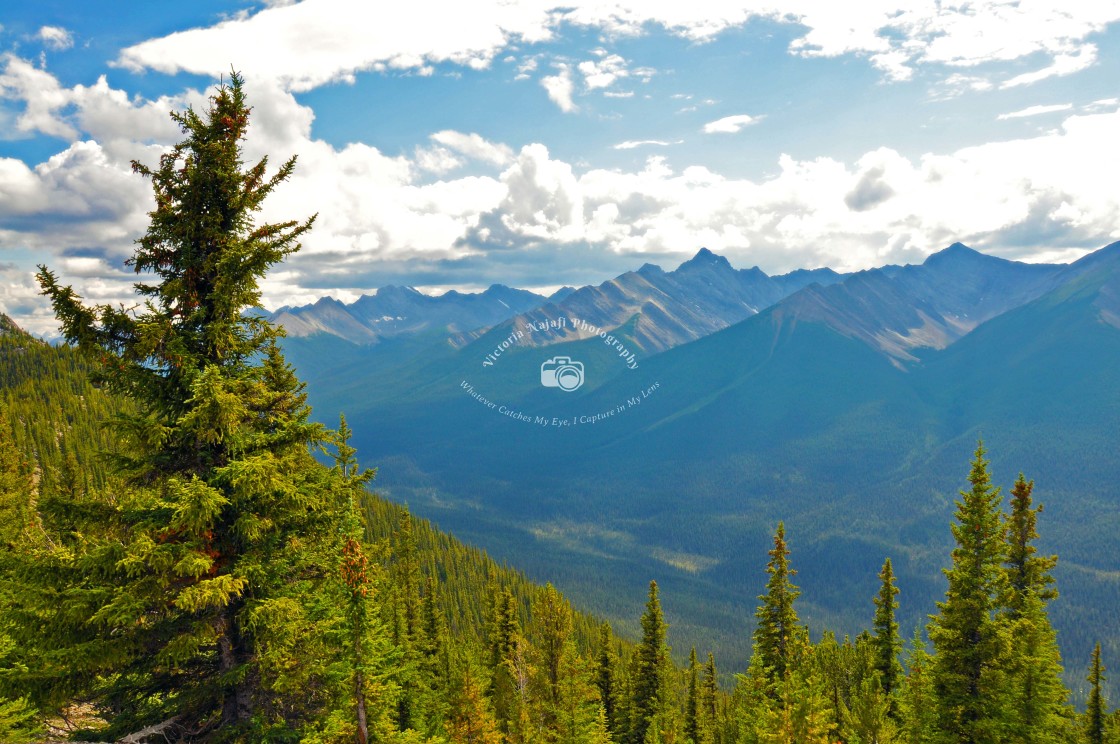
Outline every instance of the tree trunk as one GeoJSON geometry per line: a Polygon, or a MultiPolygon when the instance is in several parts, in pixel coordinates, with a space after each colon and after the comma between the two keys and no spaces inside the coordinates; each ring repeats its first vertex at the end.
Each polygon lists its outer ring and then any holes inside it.
{"type": "Polygon", "coordinates": [[[366,704],[364,693],[364,678],[362,672],[358,671],[355,676],[355,695],[357,707],[358,744],[368,744],[368,728],[366,704]]]}
{"type": "MultiPolygon", "coordinates": [[[[235,614],[239,603],[227,606],[223,611],[218,621],[219,639],[218,643],[220,658],[220,673],[224,676],[230,673],[246,660],[235,618],[235,614]]],[[[225,687],[223,692],[221,724],[223,727],[235,725],[249,720],[252,712],[251,697],[248,680],[243,679],[225,687]]]]}

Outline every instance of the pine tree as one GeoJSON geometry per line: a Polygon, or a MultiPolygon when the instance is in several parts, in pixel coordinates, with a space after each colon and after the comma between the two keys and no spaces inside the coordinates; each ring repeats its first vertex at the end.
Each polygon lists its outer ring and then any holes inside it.
{"type": "Polygon", "coordinates": [[[490,695],[493,702],[495,718],[502,734],[516,741],[514,734],[521,726],[521,719],[528,714],[525,703],[533,671],[528,658],[528,649],[520,631],[516,601],[509,589],[503,589],[496,599],[490,628],[489,647],[491,668],[490,695]]]}
{"type": "Polygon", "coordinates": [[[439,606],[439,596],[435,580],[431,575],[425,578],[425,590],[422,613],[423,641],[420,666],[421,677],[426,686],[425,691],[427,703],[423,706],[427,717],[425,733],[436,734],[446,715],[451,670],[450,653],[450,641],[445,617],[439,606]]]}
{"type": "Polygon", "coordinates": [[[556,700],[553,707],[552,728],[546,736],[546,741],[552,741],[558,744],[584,744],[594,737],[601,709],[600,698],[592,678],[592,665],[579,655],[574,640],[570,638],[564,643],[559,661],[556,700]]]}
{"type": "Polygon", "coordinates": [[[542,596],[535,601],[532,608],[535,622],[539,629],[537,645],[539,652],[538,670],[542,676],[540,685],[543,719],[543,725],[547,728],[555,729],[559,715],[562,659],[569,643],[572,626],[571,609],[557,590],[548,582],[542,596]]]}
{"type": "Polygon", "coordinates": [[[451,744],[502,744],[502,737],[478,680],[477,672],[470,661],[463,661],[458,688],[452,704],[452,712],[448,726],[448,739],[451,744]]]}
{"type": "MultiPolygon", "coordinates": [[[[310,422],[303,387],[284,361],[276,341],[281,332],[246,311],[260,304],[259,281],[270,267],[294,251],[314,220],[258,225],[253,221],[265,198],[294,171],[294,157],[268,178],[266,159],[244,168],[240,148],[250,120],[240,77],[235,74],[213,96],[206,112],[172,113],[186,138],[163,156],[156,170],[135,162],[133,169],[151,180],[156,200],[150,223],[128,264],[153,282],[134,285],[145,301],[139,308],[87,307],[44,266],[37,276],[61,323],[63,335],[94,363],[94,380],[135,405],[112,424],[123,445],[114,465],[131,487],[85,509],[83,518],[94,526],[79,556],[52,558],[74,589],[49,609],[56,660],[70,653],[69,663],[45,662],[55,676],[50,685],[60,695],[91,695],[113,713],[108,735],[124,734],[150,724],[171,725],[195,739],[269,736],[274,728],[296,729],[339,702],[328,649],[322,628],[337,622],[341,597],[334,588],[351,492],[308,452],[326,441],[324,429],[310,422]]],[[[47,589],[27,601],[48,601],[47,589]]]]}
{"type": "Polygon", "coordinates": [[[864,676],[857,689],[853,691],[850,707],[845,714],[845,730],[848,741],[856,741],[868,744],[887,744],[896,740],[897,727],[890,712],[891,702],[882,686],[882,677],[877,674],[864,676]]]}
{"type": "Polygon", "coordinates": [[[658,586],[655,581],[651,581],[646,609],[641,618],[642,639],[635,651],[632,687],[633,700],[630,727],[631,743],[642,744],[647,740],[647,732],[653,731],[658,734],[659,723],[669,706],[669,683],[667,676],[670,666],[669,649],[666,643],[667,626],[664,620],[659,598],[658,586]]]}
{"type": "Polygon", "coordinates": [[[688,683],[684,723],[684,732],[686,739],[694,744],[701,744],[701,717],[702,713],[701,692],[699,676],[699,665],[697,659],[695,647],[693,646],[690,651],[688,674],[688,683]]]}
{"type": "Polygon", "coordinates": [[[718,676],[713,654],[709,651],[701,685],[701,713],[702,729],[706,732],[708,740],[715,744],[721,744],[722,740],[719,729],[719,695],[718,676]]]}
{"type": "Polygon", "coordinates": [[[401,650],[402,658],[402,671],[400,677],[402,692],[399,698],[396,718],[398,727],[403,730],[411,728],[418,729],[424,726],[423,694],[424,682],[420,679],[421,647],[425,642],[422,636],[420,587],[422,580],[411,514],[405,506],[401,513],[394,537],[392,574],[396,614],[394,621],[394,640],[401,650]]]}
{"type": "Polygon", "coordinates": [[[1027,482],[1021,472],[1012,490],[1011,512],[1006,521],[1006,538],[1007,544],[1005,609],[1015,641],[1011,686],[1010,741],[1040,744],[1063,742],[1071,715],[1068,691],[1061,680],[1062,666],[1055,632],[1049,620],[1045,605],[1057,596],[1051,572],[1057,562],[1057,556],[1038,556],[1034,542],[1038,539],[1037,518],[1043,506],[1032,507],[1033,481],[1027,482]]]}
{"type": "Polygon", "coordinates": [[[598,691],[608,732],[616,739],[620,740],[619,705],[626,699],[620,695],[619,675],[619,660],[614,648],[614,639],[609,623],[604,622],[600,628],[599,641],[599,651],[595,681],[598,691]]]}
{"type": "Polygon", "coordinates": [[[985,744],[1002,740],[1007,723],[1007,669],[1010,663],[1006,622],[997,612],[1004,589],[1003,561],[1006,553],[1000,516],[1000,489],[992,485],[982,442],[977,448],[969,477],[971,490],[962,492],[952,530],[957,546],[952,553],[952,568],[943,570],[949,581],[945,600],[938,603],[939,614],[932,617],[929,632],[935,651],[932,674],[937,704],[939,731],[947,742],[966,744],[985,744]]]}
{"type": "Polygon", "coordinates": [[[345,542],[342,549],[341,571],[346,593],[346,621],[349,637],[351,680],[355,710],[356,737],[358,744],[366,744],[369,740],[369,713],[367,703],[370,678],[380,671],[371,663],[378,657],[371,644],[384,636],[374,631],[381,629],[376,624],[376,614],[371,595],[375,589],[369,571],[369,564],[363,542],[366,531],[362,522],[360,500],[366,486],[376,473],[371,470],[360,470],[355,456],[356,450],[348,444],[351,433],[344,416],[340,416],[340,424],[337,432],[335,466],[342,486],[350,491],[348,501],[349,507],[344,524],[345,542]]]}
{"type": "Polygon", "coordinates": [[[757,623],[753,637],[753,654],[757,656],[767,678],[772,682],[779,682],[793,669],[798,650],[804,638],[804,629],[800,626],[794,603],[801,593],[792,582],[792,578],[797,572],[790,567],[788,549],[785,538],[784,524],[779,522],[774,539],[774,546],[769,552],[770,559],[766,570],[769,576],[766,587],[766,594],[758,596],[762,603],[755,613],[757,623]]]}
{"type": "Polygon", "coordinates": [[[916,630],[907,659],[908,673],[903,681],[900,692],[899,711],[901,720],[900,729],[900,740],[909,744],[933,744],[936,734],[936,715],[934,693],[930,672],[932,660],[925,648],[920,631],[916,630]]]}
{"type": "Polygon", "coordinates": [[[1105,668],[1101,660],[1101,647],[1099,641],[1095,646],[1092,654],[1090,669],[1087,680],[1090,684],[1090,692],[1084,722],[1085,740],[1087,744],[1105,744],[1105,738],[1107,714],[1107,703],[1104,697],[1102,688],[1105,681],[1105,668]]]}
{"type": "Polygon", "coordinates": [[[873,645],[875,652],[875,668],[881,676],[882,693],[889,702],[889,707],[892,718],[897,718],[897,703],[893,697],[902,676],[902,670],[899,658],[902,644],[895,615],[899,605],[896,598],[900,590],[896,587],[891,560],[887,558],[879,575],[881,588],[874,600],[875,607],[873,645]]]}

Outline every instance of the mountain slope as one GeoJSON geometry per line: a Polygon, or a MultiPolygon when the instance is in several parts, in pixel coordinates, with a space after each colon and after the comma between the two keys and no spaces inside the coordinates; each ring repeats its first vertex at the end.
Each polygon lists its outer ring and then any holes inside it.
{"type": "Polygon", "coordinates": [[[514,315],[539,306],[549,299],[528,291],[493,285],[482,293],[466,294],[453,290],[439,296],[425,295],[410,287],[391,286],[382,288],[372,295],[364,295],[353,303],[345,304],[331,298],[324,298],[312,305],[295,308],[281,308],[270,316],[270,321],[285,328],[291,337],[305,337],[317,334],[330,334],[355,344],[371,344],[385,338],[434,330],[446,333],[456,333],[494,325],[514,315]]]}
{"type": "MultiPolygon", "coordinates": [[[[1106,248],[1068,267],[1033,267],[987,258],[956,245],[919,266],[858,273],[831,287],[810,286],[735,325],[654,355],[641,354],[637,370],[617,369],[599,338],[508,350],[492,369],[479,363],[502,334],[496,329],[466,347],[424,360],[391,379],[350,380],[348,388],[312,385],[313,396],[347,398],[375,428],[355,427],[363,447],[381,464],[392,497],[538,575],[548,575],[595,606],[614,607],[624,599],[602,589],[607,572],[633,587],[653,575],[686,603],[689,620],[717,629],[719,650],[745,660],[741,619],[760,585],[741,557],[763,553],[774,523],[783,518],[795,540],[803,587],[816,602],[806,613],[815,622],[860,627],[851,598],[875,593],[873,577],[884,554],[893,556],[904,594],[904,623],[920,623],[940,594],[948,546],[944,530],[977,437],[986,438],[998,482],[1009,484],[1019,470],[1038,480],[1037,497],[1047,505],[1043,545],[1062,554],[1063,597],[1055,607],[1066,651],[1081,659],[1091,642],[1079,617],[1093,617],[1102,635],[1120,636],[1117,618],[1098,618],[1091,608],[1120,592],[1120,562],[1106,546],[1120,525],[1120,508],[1111,487],[1119,477],[1111,443],[1120,424],[1120,341],[1116,247],[1106,248]],[[486,408],[460,388],[464,380],[504,407],[549,419],[596,411],[617,413],[577,429],[527,424],[486,408]],[[571,394],[541,387],[538,367],[559,353],[585,363],[587,384],[571,394]],[[362,407],[361,386],[383,388],[362,407]]],[[[642,337],[633,317],[617,334],[627,344],[642,337]]]]}
{"type": "MultiPolygon", "coordinates": [[[[554,326],[547,333],[535,333],[527,345],[537,346],[585,338],[590,334],[572,326],[578,320],[598,328],[612,330],[633,321],[628,333],[637,348],[652,354],[707,335],[751,316],[809,284],[832,284],[842,277],[829,269],[796,272],[778,277],[770,277],[757,268],[735,270],[725,258],[704,248],[673,271],[667,272],[652,264],[646,264],[636,271],[628,272],[597,286],[586,286],[572,292],[562,299],[513,318],[501,327],[509,331],[524,326],[554,326]]],[[[456,342],[463,346],[478,336],[468,334],[456,342]]]]}

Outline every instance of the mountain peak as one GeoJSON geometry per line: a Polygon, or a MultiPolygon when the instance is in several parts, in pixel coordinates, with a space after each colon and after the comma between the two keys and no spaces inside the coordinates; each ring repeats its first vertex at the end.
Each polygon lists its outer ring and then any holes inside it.
{"type": "Polygon", "coordinates": [[[724,257],[714,253],[705,247],[702,247],[693,257],[679,266],[677,270],[707,267],[732,269],[728,260],[724,257]]]}
{"type": "Polygon", "coordinates": [[[1002,262],[1006,260],[979,252],[959,242],[955,242],[946,248],[928,256],[922,265],[932,267],[949,265],[974,264],[979,261],[996,262],[1002,262]]]}

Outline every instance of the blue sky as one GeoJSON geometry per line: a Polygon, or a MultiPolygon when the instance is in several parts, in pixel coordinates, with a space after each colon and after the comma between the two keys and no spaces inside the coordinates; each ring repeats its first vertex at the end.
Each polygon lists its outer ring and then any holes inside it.
{"type": "Polygon", "coordinates": [[[1063,0],[948,2],[773,0],[662,2],[656,0],[372,3],[363,1],[136,3],[6,2],[0,27],[0,307],[31,329],[48,332],[52,321],[30,278],[34,264],[45,261],[91,300],[128,301],[132,277],[122,265],[151,208],[148,185],[129,170],[133,157],[152,164],[178,134],[166,112],[186,106],[203,107],[212,84],[232,67],[244,75],[254,115],[246,156],[299,154],[298,174],[274,195],[262,219],[321,215],[302,252],[272,273],[264,289],[267,305],[303,304],[328,293],[348,301],[385,284],[409,284],[431,292],[480,289],[497,282],[534,289],[598,282],[648,261],[672,267],[704,245],[743,267],[757,265],[770,274],[827,265],[843,271],[918,260],[956,240],[1010,259],[1065,261],[1120,238],[1120,196],[1112,174],[1120,171],[1120,5],[1063,0]]]}

